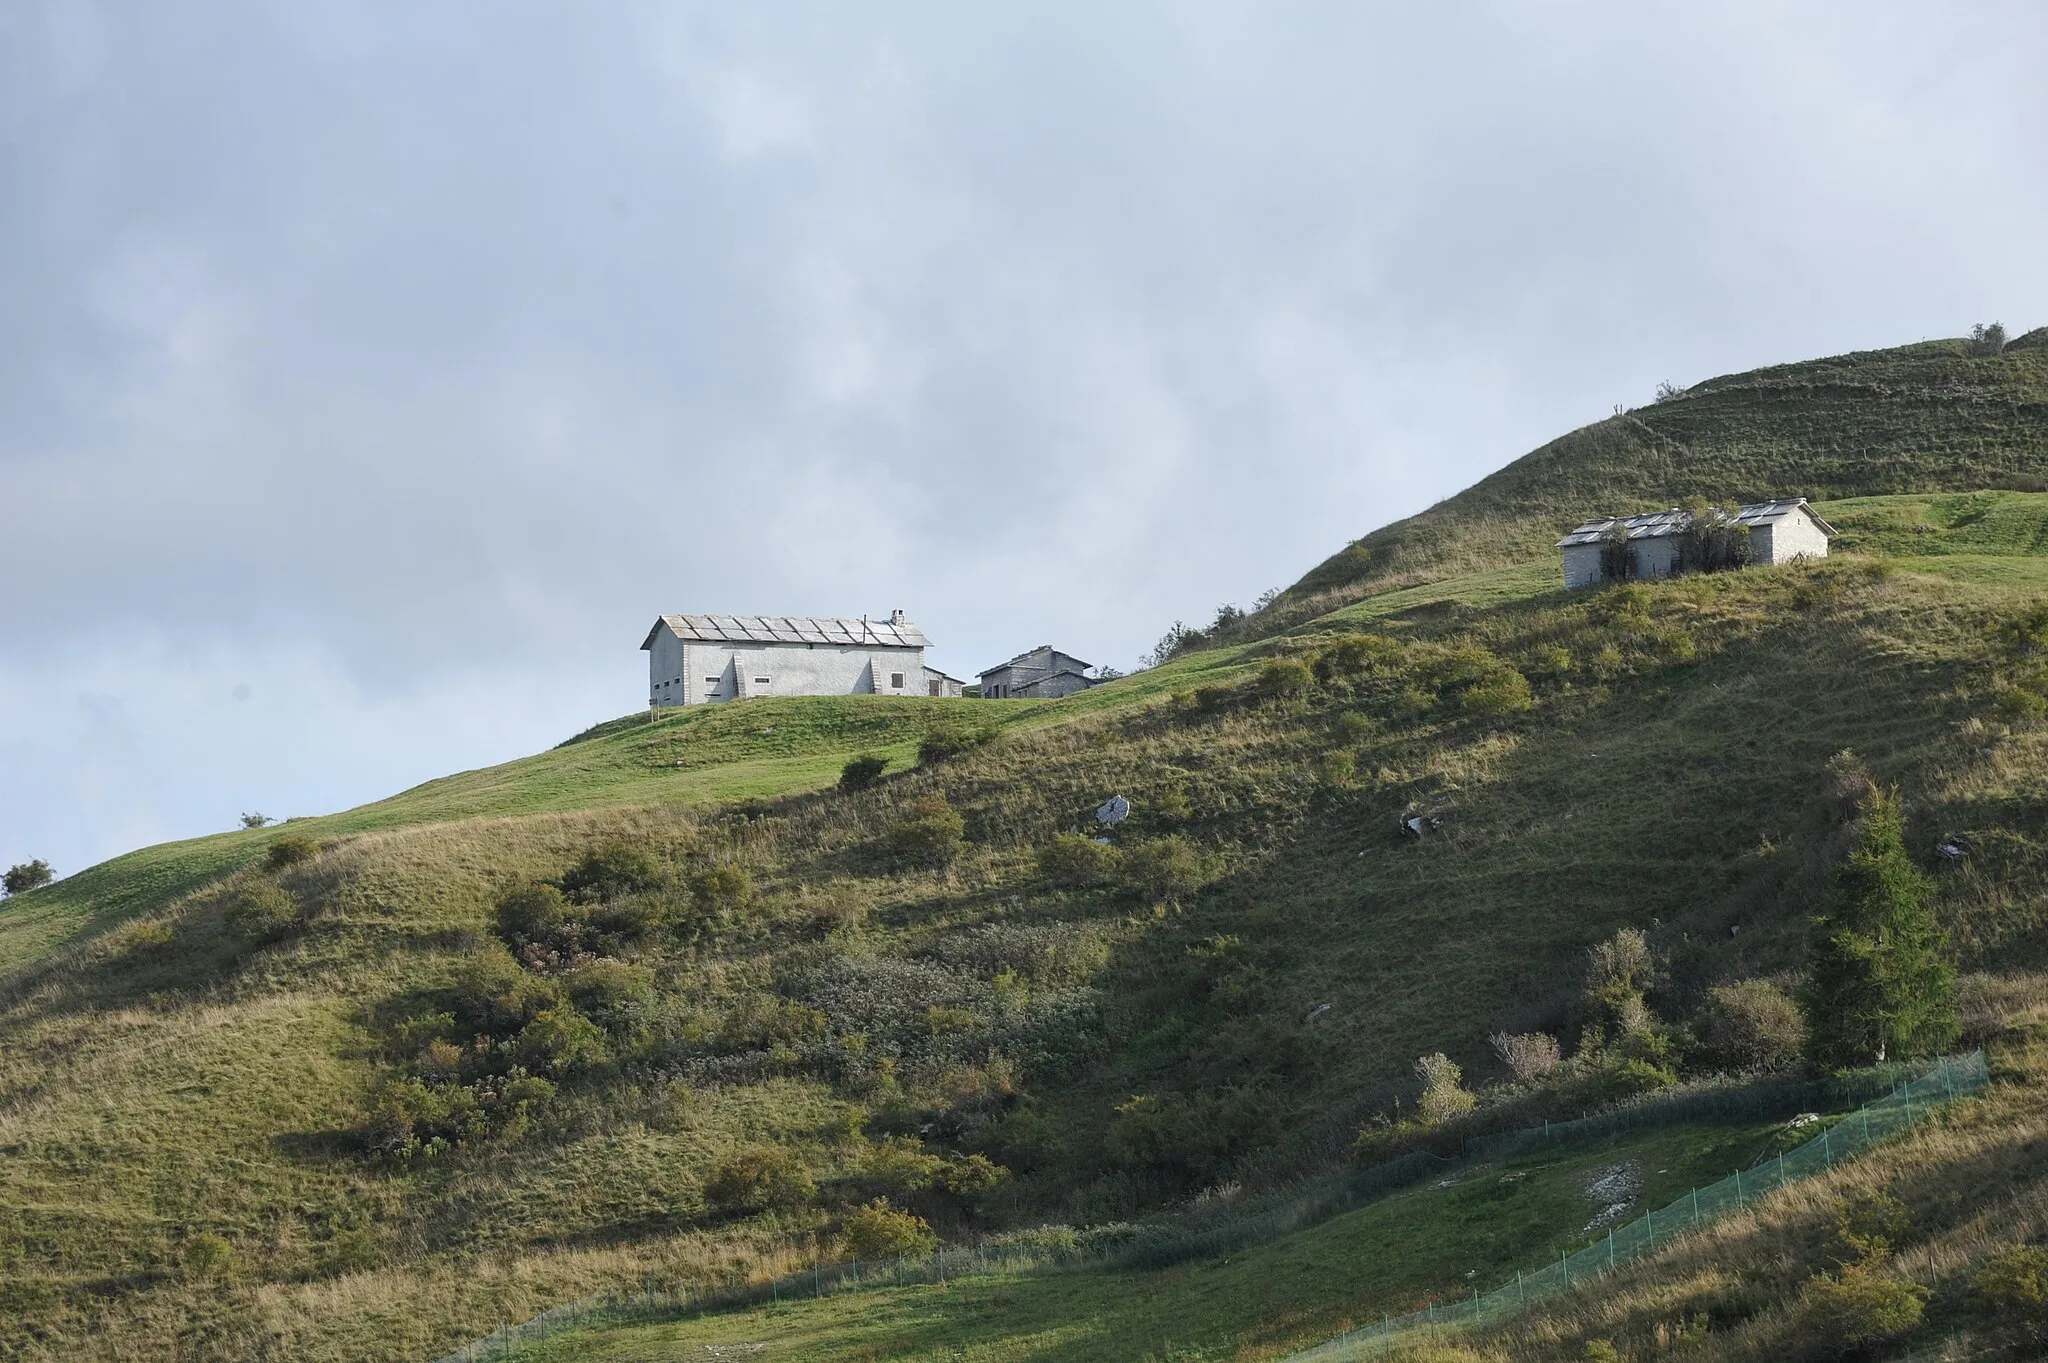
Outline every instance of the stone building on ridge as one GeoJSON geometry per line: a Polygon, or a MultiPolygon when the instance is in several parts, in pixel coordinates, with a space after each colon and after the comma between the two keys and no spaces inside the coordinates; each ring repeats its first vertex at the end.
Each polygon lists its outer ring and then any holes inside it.
{"type": "MultiPolygon", "coordinates": [[[[1629,576],[1642,579],[1670,576],[1678,567],[1680,533],[1689,525],[1689,514],[1679,509],[1620,518],[1606,517],[1586,522],[1556,542],[1563,559],[1564,584],[1568,589],[1596,585],[1612,579],[1603,553],[1616,526],[1625,528],[1630,558],[1629,576]]],[[[1740,506],[1732,520],[1747,529],[1753,564],[1777,564],[1800,558],[1825,558],[1834,529],[1813,510],[1804,496],[1740,506]]]]}
{"type": "Polygon", "coordinates": [[[1097,683],[1086,675],[1090,665],[1049,645],[1041,645],[979,675],[981,697],[985,699],[1020,698],[1054,698],[1078,692],[1097,683]]]}
{"type": "Polygon", "coordinates": [[[938,697],[963,695],[962,683],[924,662],[928,638],[898,610],[882,620],[833,618],[663,614],[655,623],[640,648],[650,654],[650,708],[712,703],[757,696],[873,694],[938,697]]]}

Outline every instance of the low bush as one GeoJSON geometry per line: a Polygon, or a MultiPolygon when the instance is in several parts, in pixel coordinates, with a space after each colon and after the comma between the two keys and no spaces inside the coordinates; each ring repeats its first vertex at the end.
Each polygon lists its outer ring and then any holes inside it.
{"type": "Polygon", "coordinates": [[[1215,878],[1218,869],[1214,857],[1203,854],[1193,843],[1177,834],[1137,844],[1124,852],[1122,858],[1122,877],[1127,886],[1153,902],[1169,901],[1190,893],[1215,878]]]}
{"type": "Polygon", "coordinates": [[[1415,1071],[1424,1088],[1418,1101],[1418,1115],[1424,1124],[1434,1127],[1472,1113],[1476,1103],[1475,1096],[1461,1087],[1462,1069],[1441,1052],[1420,1057],[1415,1064],[1415,1071]]]}
{"type": "Polygon", "coordinates": [[[1910,1331],[1920,1323],[1929,1294],[1925,1287],[1889,1276],[1879,1266],[1859,1263],[1845,1266],[1836,1273],[1817,1275],[1806,1283],[1800,1298],[1801,1327],[1820,1356],[1848,1358],[1910,1331]]]}
{"type": "Polygon", "coordinates": [[[848,761],[842,769],[838,784],[840,791],[855,792],[867,790],[876,784],[889,764],[888,758],[870,753],[860,755],[848,761]]]}
{"type": "Polygon", "coordinates": [[[878,1260],[926,1255],[936,1248],[938,1240],[928,1223],[913,1213],[893,1208],[885,1197],[876,1199],[849,1212],[842,1223],[842,1236],[846,1254],[855,1259],[878,1260]]]}
{"type": "Polygon", "coordinates": [[[1503,669],[1463,690],[1458,697],[1459,708],[1465,714],[1483,717],[1503,717],[1528,711],[1534,707],[1533,694],[1526,678],[1513,669],[1503,669]]]}
{"type": "Polygon", "coordinates": [[[1190,1096],[1172,1093],[1138,1095],[1117,1106],[1106,1139],[1106,1150],[1113,1164],[1129,1170],[1153,1169],[1196,1183],[1221,1174],[1236,1155],[1271,1138],[1279,1118],[1271,1093],[1255,1085],[1200,1092],[1190,1096]]]}
{"type": "Polygon", "coordinates": [[[888,843],[890,857],[898,866],[907,868],[943,869],[957,858],[964,843],[965,820],[941,796],[927,796],[913,803],[908,813],[898,821],[889,834],[888,843]]]}
{"type": "Polygon", "coordinates": [[[497,935],[515,948],[524,944],[549,940],[575,913],[560,890],[551,884],[530,883],[513,888],[501,897],[494,910],[493,921],[497,935]]]}
{"type": "Polygon", "coordinates": [[[288,933],[300,923],[300,914],[297,904],[285,890],[268,880],[256,880],[236,887],[228,896],[222,910],[223,922],[232,932],[257,941],[272,941],[288,933]]]}
{"type": "Polygon", "coordinates": [[[235,1267],[236,1256],[232,1246],[225,1238],[211,1232],[200,1232],[190,1237],[183,1246],[180,1256],[185,1272],[192,1278],[204,1281],[211,1281],[227,1277],[235,1267]]]}
{"type": "Polygon", "coordinates": [[[2048,1345],[2048,1249],[2038,1246],[2013,1246],[1990,1257],[1971,1278],[1971,1304],[1978,1315],[1994,1330],[2033,1345],[2048,1345]]]}
{"type": "Polygon", "coordinates": [[[526,1130],[535,1114],[557,1095],[553,1083],[516,1068],[505,1075],[487,1075],[468,1085],[433,1084],[411,1076],[389,1080],[376,1093],[364,1132],[365,1147],[373,1153],[399,1158],[430,1157],[493,1136],[515,1138],[526,1130]]]}
{"type": "Polygon", "coordinates": [[[1549,1075],[1558,1069],[1561,1059],[1559,1043],[1555,1037],[1546,1033],[1512,1034],[1501,1032],[1488,1038],[1496,1055],[1509,1070],[1516,1082],[1529,1083],[1549,1075]]]}
{"type": "Polygon", "coordinates": [[[724,917],[745,907],[752,897],[753,887],[750,875],[744,868],[729,863],[699,868],[688,877],[688,887],[693,901],[699,912],[711,917],[724,917]]]}
{"type": "Polygon", "coordinates": [[[704,1190],[707,1201],[714,1207],[730,1215],[772,1210],[784,1210],[806,1205],[816,1196],[816,1183],[808,1169],[792,1152],[777,1147],[754,1147],[741,1151],[720,1163],[704,1190]]]}
{"type": "Polygon", "coordinates": [[[990,742],[995,735],[991,730],[960,727],[944,727],[928,732],[920,742],[918,752],[919,762],[923,765],[934,765],[954,758],[990,742]]]}
{"type": "Polygon", "coordinates": [[[1807,1028],[1796,1002],[1778,988],[1763,980],[1751,980],[1713,988],[1695,1020],[1695,1030],[1701,1042],[1703,1058],[1720,1067],[1741,1072],[1777,1072],[1797,1066],[1806,1046],[1807,1028]]]}
{"type": "Polygon", "coordinates": [[[645,850],[623,842],[613,841],[604,844],[588,853],[558,880],[559,887],[570,897],[581,902],[608,900],[619,896],[659,889],[667,879],[656,859],[645,850]]]}
{"type": "Polygon", "coordinates": [[[1042,879],[1057,887],[1073,889],[1091,888],[1111,881],[1119,870],[1120,856],[1116,848],[1079,834],[1058,834],[1051,843],[1040,848],[1037,857],[1038,870],[1042,879]]]}
{"type": "Polygon", "coordinates": [[[1276,697],[1292,697],[1304,694],[1313,688],[1315,680],[1314,672],[1306,661],[1294,657],[1271,658],[1263,664],[1257,676],[1256,688],[1263,694],[1276,697]]]}
{"type": "Polygon", "coordinates": [[[299,834],[286,834],[273,841],[265,854],[264,865],[268,870],[279,870],[311,860],[320,854],[321,848],[315,840],[299,834]]]}
{"type": "Polygon", "coordinates": [[[570,1075],[609,1059],[609,1049],[600,1028],[571,1008],[562,1007],[541,1010],[523,1027],[514,1041],[512,1051],[518,1064],[530,1071],[559,1076],[570,1075]]]}
{"type": "Polygon", "coordinates": [[[1357,763],[1355,755],[1348,750],[1334,749],[1323,753],[1317,761],[1317,774],[1320,784],[1333,790],[1348,787],[1356,777],[1357,763]]]}
{"type": "Polygon", "coordinates": [[[563,976],[563,985],[576,1010],[615,1036],[630,1029],[655,1002],[656,992],[652,972],[646,968],[612,959],[597,959],[563,976]]]}

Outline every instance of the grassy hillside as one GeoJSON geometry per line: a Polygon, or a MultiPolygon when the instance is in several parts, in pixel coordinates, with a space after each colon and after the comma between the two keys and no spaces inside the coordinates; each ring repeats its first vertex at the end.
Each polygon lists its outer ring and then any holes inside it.
{"type": "MultiPolygon", "coordinates": [[[[1254,1197],[1330,1170],[1372,1116],[1413,1110],[1415,1056],[1443,1050],[1479,1085],[1505,1078],[1485,1039],[1501,1029],[1579,1039],[1585,949],[1626,926],[1645,930],[1662,961],[1650,1004],[1668,1022],[1693,1019],[1712,985],[1794,972],[1818,879],[1841,846],[1840,751],[1909,797],[1909,827],[1968,971],[2048,968],[2048,702],[2037,664],[2004,633],[2048,588],[2048,494],[1867,497],[1825,507],[1857,557],[1567,596],[1547,557],[1380,591],[1277,635],[1048,704],[776,699],[615,726],[523,762],[447,779],[345,814],[140,852],[0,907],[12,972],[0,990],[0,1353],[35,1358],[419,1359],[564,1299],[624,1281],[713,1281],[833,1254],[850,1210],[884,1196],[956,1242],[1046,1224],[1088,1227],[1165,1214],[1195,1198],[1254,1197]],[[1071,836],[1112,792],[1134,802],[1112,850],[1071,836]],[[918,738],[965,721],[990,740],[913,770],[918,738]],[[893,773],[866,792],[830,789],[848,755],[889,753],[893,773]],[[269,864],[268,849],[304,834],[306,859],[269,864]],[[1396,831],[1412,813],[1440,821],[1419,843],[1396,831]],[[1970,849],[1953,865],[1931,851],[1949,837],[1970,849]]],[[[1091,1356],[1184,1322],[1172,1345],[1235,1357],[1348,1316],[1344,1288],[1262,1296],[1281,1268],[1425,1225],[1467,1224],[1454,1190],[1441,1207],[1388,1203],[1224,1266],[1073,1282],[1071,1317],[1037,1287],[1014,1286],[1015,1331],[927,1318],[816,1324],[819,1356],[910,1356],[981,1339],[987,1358],[1091,1356]]],[[[1356,1292],[1414,1301],[1478,1243],[1453,1236],[1393,1260],[1353,1262],[1356,1292]]],[[[1494,1089],[1518,1113],[1611,1097],[1603,1060],[1577,1089],[1494,1089]]],[[[1545,1212],[1474,1260],[1487,1277],[1565,1222],[1545,1212]]]]}
{"type": "Polygon", "coordinates": [[[1897,493],[2040,487],[2048,472],[2048,327],[2018,338],[1999,356],[1972,356],[1965,341],[1938,341],[1761,369],[1702,381],[1672,398],[1599,421],[1557,439],[1418,515],[1374,531],[1326,560],[1282,595],[1275,618],[1295,619],[1318,614],[1365,593],[1538,558],[1563,531],[1593,515],[1660,509],[1697,494],[1722,503],[1795,495],[1832,500],[1897,493]]]}

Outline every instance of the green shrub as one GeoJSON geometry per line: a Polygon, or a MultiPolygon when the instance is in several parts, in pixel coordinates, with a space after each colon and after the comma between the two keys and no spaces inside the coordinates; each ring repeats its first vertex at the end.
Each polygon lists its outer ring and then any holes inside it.
{"type": "Polygon", "coordinates": [[[1346,711],[1338,717],[1338,729],[1341,741],[1350,744],[1361,744],[1374,737],[1380,727],[1378,721],[1368,714],[1356,711],[1346,711]]]}
{"type": "Polygon", "coordinates": [[[1724,1068],[1744,1072],[1776,1072],[1797,1065],[1806,1045],[1806,1025],[1795,1001],[1778,988],[1763,980],[1751,980],[1713,988],[1696,1018],[1695,1027],[1706,1057],[1724,1068]]]}
{"type": "Polygon", "coordinates": [[[949,1157],[936,1175],[935,1181],[944,1191],[964,1201],[970,1201],[983,1196],[1006,1183],[1011,1178],[1011,1170],[978,1154],[949,1157]]]}
{"type": "Polygon", "coordinates": [[[1801,1294],[1801,1325],[1822,1352],[1845,1358],[1902,1335],[1920,1324],[1929,1290],[1917,1284],[1889,1277],[1878,1266],[1858,1263],[1845,1266],[1838,1273],[1818,1275],[1807,1282],[1801,1294]]]}
{"type": "Polygon", "coordinates": [[[1062,888],[1083,889],[1107,883],[1116,875],[1120,860],[1117,849],[1082,835],[1064,833],[1056,835],[1051,843],[1038,849],[1037,860],[1039,874],[1048,883],[1062,888]]]}
{"type": "Polygon", "coordinates": [[[1622,1357],[1612,1342],[1606,1339],[1595,1338],[1586,1340],[1581,1357],[1588,1363],[1622,1363],[1622,1357]]]}
{"type": "Polygon", "coordinates": [[[560,889],[578,901],[605,900],[623,895],[659,889],[667,879],[654,857],[645,850],[623,842],[611,841],[593,850],[560,878],[560,889]]]}
{"type": "Polygon", "coordinates": [[[1365,634],[1339,636],[1326,644],[1317,654],[1316,671],[1326,679],[1354,676],[1393,665],[1401,658],[1402,647],[1398,642],[1387,637],[1365,634]]]}
{"type": "Polygon", "coordinates": [[[816,1184],[808,1169],[793,1153],[777,1147],[754,1147],[737,1153],[720,1164],[705,1188],[705,1197],[712,1206],[728,1214],[789,1209],[805,1205],[816,1195],[816,1184]]]}
{"type": "Polygon", "coordinates": [[[1417,1106],[1419,1118],[1426,1126],[1437,1126],[1464,1116],[1472,1112],[1476,1104],[1475,1096],[1461,1087],[1462,1069],[1441,1052],[1419,1057],[1415,1064],[1415,1072],[1424,1084],[1417,1106]]]}
{"type": "Polygon", "coordinates": [[[920,765],[932,765],[946,761],[986,744],[995,737],[992,730],[949,726],[932,730],[920,742],[918,753],[920,765]]]}
{"type": "Polygon", "coordinates": [[[1294,657],[1282,657],[1266,660],[1257,675],[1256,688],[1263,694],[1278,697],[1290,697],[1304,694],[1313,688],[1315,679],[1313,670],[1306,661],[1294,657]]]}
{"type": "Polygon", "coordinates": [[[1317,761],[1317,775],[1321,784],[1332,789],[1341,789],[1350,785],[1355,778],[1357,762],[1354,754],[1346,750],[1334,749],[1323,753],[1317,761]]]}
{"type": "Polygon", "coordinates": [[[319,855],[321,848],[315,840],[299,834],[287,834],[275,840],[267,850],[264,862],[267,869],[278,870],[311,860],[319,855]]]}
{"type": "Polygon", "coordinates": [[[693,901],[700,912],[711,917],[724,917],[744,907],[752,899],[753,887],[750,875],[744,868],[729,863],[700,868],[689,876],[688,885],[693,901]]]}
{"type": "Polygon", "coordinates": [[[289,894],[271,881],[257,880],[236,887],[227,898],[222,911],[224,924],[233,932],[256,941],[271,941],[288,933],[301,922],[298,906],[289,894]]]}
{"type": "Polygon", "coordinates": [[[2048,1250],[2038,1246],[2013,1246],[1995,1255],[1979,1268],[1971,1280],[1971,1303],[1977,1312],[1993,1328],[2033,1344],[2048,1344],[2048,1250]]]}
{"type": "Polygon", "coordinates": [[[1460,692],[1458,699],[1460,709],[1467,714],[1485,717],[1501,717],[1525,712],[1533,708],[1534,700],[1528,681],[1518,672],[1505,668],[1460,692]]]}
{"type": "Polygon", "coordinates": [[[1992,710],[1993,717],[2003,723],[2016,726],[2036,721],[2048,714],[2048,697],[2034,689],[2002,680],[1997,683],[1992,710]]]}
{"type": "Polygon", "coordinates": [[[652,972],[644,967],[610,959],[598,959],[581,966],[563,978],[563,985],[577,1010],[616,1035],[631,1026],[654,1002],[656,994],[652,972]]]}
{"type": "Polygon", "coordinates": [[[849,1212],[842,1223],[842,1236],[846,1254],[855,1259],[877,1260],[922,1256],[936,1248],[938,1241],[927,1222],[912,1213],[893,1208],[885,1197],[876,1199],[849,1212]]]}
{"type": "Polygon", "coordinates": [[[846,763],[842,769],[838,784],[840,791],[855,792],[867,790],[876,784],[889,764],[889,759],[876,754],[868,753],[857,756],[846,763]]]}
{"type": "Polygon", "coordinates": [[[499,952],[470,958],[462,964],[442,998],[457,1037],[483,1035],[499,1039],[513,1037],[540,1012],[564,1006],[560,987],[552,980],[524,971],[499,952]]]}
{"type": "Polygon", "coordinates": [[[1191,1182],[1209,1178],[1221,1172],[1235,1156],[1272,1138],[1279,1117],[1271,1093],[1254,1085],[1199,1092],[1191,1096],[1172,1093],[1138,1095],[1116,1106],[1104,1146],[1114,1164],[1129,1170],[1155,1169],[1191,1182]]]}
{"type": "Polygon", "coordinates": [[[493,914],[494,925],[498,936],[515,946],[547,940],[571,918],[579,916],[559,889],[548,883],[529,883],[514,888],[500,898],[493,914]]]}
{"type": "Polygon", "coordinates": [[[12,866],[0,878],[0,886],[9,896],[23,894],[51,883],[54,877],[53,868],[45,861],[39,858],[12,866]]]}
{"type": "Polygon", "coordinates": [[[236,1256],[231,1244],[224,1238],[211,1232],[201,1232],[192,1236],[185,1242],[180,1255],[185,1272],[194,1279],[209,1281],[228,1277],[235,1265],[236,1256]]]}
{"type": "Polygon", "coordinates": [[[964,842],[965,819],[940,796],[927,796],[913,803],[909,811],[891,830],[888,841],[891,858],[898,866],[942,870],[958,857],[964,842]]]}
{"type": "Polygon", "coordinates": [[[1167,901],[1191,893],[1215,877],[1217,870],[1215,858],[1203,855],[1194,844],[1179,835],[1171,835],[1138,844],[1123,853],[1122,874],[1126,885],[1153,902],[1167,901]]]}
{"type": "Polygon", "coordinates": [[[570,1008],[552,1008],[540,1011],[522,1028],[514,1042],[513,1052],[519,1064],[532,1071],[546,1074],[568,1075],[602,1062],[610,1055],[603,1035],[593,1023],[570,1008]]]}

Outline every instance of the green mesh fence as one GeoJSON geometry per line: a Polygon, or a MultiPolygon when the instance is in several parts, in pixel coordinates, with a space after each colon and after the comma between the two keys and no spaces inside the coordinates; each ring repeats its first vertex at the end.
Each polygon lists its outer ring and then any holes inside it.
{"type": "Polygon", "coordinates": [[[1796,1149],[1689,1194],[1609,1233],[1603,1239],[1483,1295],[1381,1320],[1290,1356],[1282,1363],[1338,1363],[1377,1356],[1415,1332],[1446,1327],[1484,1326],[1506,1321],[1529,1303],[1549,1298],[1657,1249],[1792,1182],[1817,1174],[1926,1119],[1941,1105],[1982,1088],[1989,1076],[1981,1053],[1938,1061],[1931,1069],[1845,1117],[1796,1149]]]}
{"type": "Polygon", "coordinates": [[[1899,1065],[1820,1081],[1779,1081],[1674,1094],[1584,1118],[1465,1138],[1452,1158],[1418,1151],[1353,1174],[1306,1203],[1161,1243],[1141,1243],[1095,1251],[1022,1245],[992,1245],[942,1250],[930,1256],[874,1263],[823,1264],[775,1279],[692,1289],[651,1283],[570,1302],[457,1349],[435,1363],[480,1363],[509,1358],[563,1330],[605,1322],[650,1321],[887,1286],[940,1283],[980,1273],[1049,1270],[1088,1262],[1107,1267],[1155,1267],[1224,1252],[1351,1210],[1394,1188],[1476,1159],[1494,1160],[1619,1132],[1697,1121],[1830,1109],[1868,1102],[1820,1137],[1755,1170],[1746,1171],[1616,1231],[1602,1242],[1486,1296],[1389,1319],[1318,1346],[1283,1363],[1371,1357],[1403,1332],[1431,1326],[1485,1324],[1647,1250],[1786,1183],[1826,1167],[1924,1116],[1929,1106],[1972,1091],[1986,1081],[1982,1055],[1974,1054],[1920,1073],[1899,1065]]]}

